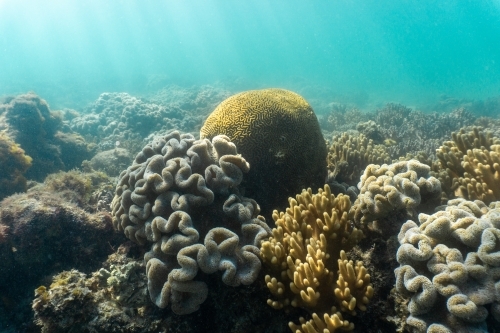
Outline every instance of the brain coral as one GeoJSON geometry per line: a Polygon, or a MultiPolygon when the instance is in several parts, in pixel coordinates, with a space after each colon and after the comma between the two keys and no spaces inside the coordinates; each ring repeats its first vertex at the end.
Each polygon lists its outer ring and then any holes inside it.
{"type": "Polygon", "coordinates": [[[151,249],[145,256],[149,292],[152,300],[159,308],[169,306],[177,314],[186,314],[196,311],[207,296],[208,288],[205,282],[194,280],[199,270],[209,274],[221,270],[223,283],[233,286],[252,284],[260,270],[259,248],[261,240],[271,233],[263,217],[259,216],[259,207],[255,201],[239,195],[237,188],[243,178],[243,172],[249,171],[249,165],[242,156],[237,154],[235,145],[225,136],[217,136],[212,139],[195,140],[192,135],[173,132],[147,145],[137,156],[133,164],[121,174],[112,205],[113,221],[116,228],[124,231],[127,237],[140,244],[152,244],[151,249]]]}
{"type": "Polygon", "coordinates": [[[491,319],[488,324],[498,328],[500,321],[500,295],[498,291],[500,284],[500,202],[493,203],[488,207],[481,201],[467,201],[461,198],[449,201],[445,210],[429,215],[419,214],[419,225],[410,220],[403,225],[398,236],[400,244],[397,254],[397,259],[401,266],[395,270],[397,291],[411,300],[408,304],[410,315],[407,319],[407,324],[417,332],[487,332],[487,316],[491,319]]]}
{"type": "Polygon", "coordinates": [[[303,307],[313,312],[310,322],[300,317],[300,324],[288,323],[293,333],[334,332],[338,330],[353,330],[354,324],[344,319],[342,313],[355,315],[357,310],[366,311],[366,306],[373,294],[373,288],[370,282],[370,277],[361,261],[354,262],[348,259],[345,252],[351,249],[363,237],[363,233],[352,225],[352,216],[348,213],[351,207],[349,196],[340,194],[336,198],[331,192],[329,186],[325,186],[313,195],[310,188],[294,198],[289,198],[289,208],[284,212],[273,211],[273,218],[277,226],[272,231],[272,236],[261,245],[261,255],[269,274],[265,276],[265,281],[274,299],[269,299],[268,304],[277,310],[288,306],[303,307]]]}
{"type": "Polygon", "coordinates": [[[326,175],[326,162],[327,148],[316,117],[310,105],[298,94],[282,89],[263,89],[243,92],[232,96],[222,102],[206,120],[200,132],[201,138],[212,138],[220,134],[227,135],[237,146],[239,151],[251,165],[251,169],[243,184],[247,195],[257,200],[261,205],[264,212],[268,212],[271,208],[285,204],[282,199],[295,194],[303,188],[323,185],[326,175]]]}

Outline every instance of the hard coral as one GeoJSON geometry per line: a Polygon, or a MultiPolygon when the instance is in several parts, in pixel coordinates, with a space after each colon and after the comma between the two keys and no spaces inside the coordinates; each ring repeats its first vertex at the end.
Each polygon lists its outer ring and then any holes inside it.
{"type": "Polygon", "coordinates": [[[26,189],[26,179],[24,175],[25,173],[31,165],[32,161],[31,157],[25,155],[25,151],[9,137],[4,131],[0,131],[0,200],[9,195],[18,192],[24,192],[26,189]]]}
{"type": "Polygon", "coordinates": [[[137,156],[133,164],[121,174],[112,205],[113,213],[113,222],[116,228],[124,231],[127,237],[140,244],[152,244],[151,249],[145,256],[149,292],[153,302],[160,307],[170,306],[176,314],[186,314],[196,311],[207,297],[208,289],[204,281],[194,281],[199,269],[205,273],[224,272],[222,278],[224,283],[233,286],[251,284],[256,278],[261,265],[258,255],[259,242],[271,232],[262,217],[258,216],[259,208],[256,201],[240,196],[237,189],[249,167],[244,158],[238,154],[235,145],[225,136],[217,136],[212,139],[195,140],[191,135],[172,132],[147,145],[137,156]]]}
{"type": "Polygon", "coordinates": [[[410,220],[402,226],[398,238],[401,245],[397,253],[397,259],[401,266],[395,270],[396,278],[396,289],[404,296],[411,299],[408,305],[410,314],[406,323],[418,332],[487,332],[486,319],[491,316],[495,326],[499,326],[499,298],[496,286],[500,283],[500,262],[498,250],[500,242],[500,206],[498,202],[487,206],[479,200],[473,202],[462,199],[456,199],[448,202],[446,209],[430,215],[419,214],[419,225],[410,220]]]}
{"type": "Polygon", "coordinates": [[[61,170],[67,170],[79,165],[85,158],[89,158],[92,149],[84,143],[81,137],[75,137],[73,133],[65,132],[62,125],[62,117],[60,113],[51,111],[46,101],[42,99],[32,92],[21,95],[7,98],[4,104],[0,104],[0,129],[5,129],[10,137],[33,159],[32,166],[26,173],[26,177],[41,181],[47,174],[61,170]]]}
{"type": "Polygon", "coordinates": [[[264,279],[274,299],[268,299],[268,304],[277,310],[288,306],[303,307],[313,312],[311,321],[300,318],[300,324],[288,323],[293,332],[334,332],[338,330],[352,330],[355,326],[343,318],[342,313],[355,315],[357,310],[364,311],[373,293],[369,275],[360,261],[354,262],[348,259],[345,252],[353,247],[363,237],[363,233],[352,225],[352,217],[349,213],[350,207],[349,197],[345,195],[334,196],[330,191],[329,185],[325,186],[313,195],[311,189],[305,190],[294,199],[289,197],[289,208],[284,212],[273,211],[273,215],[276,225],[269,240],[262,243],[261,255],[268,274],[264,279]]]}
{"type": "Polygon", "coordinates": [[[284,203],[280,199],[294,194],[307,186],[319,186],[324,183],[326,172],[326,145],[321,133],[317,118],[309,104],[298,94],[282,89],[265,89],[244,92],[231,96],[220,104],[206,120],[200,132],[200,137],[211,139],[219,134],[226,135],[237,145],[239,151],[250,164],[251,168],[243,183],[247,195],[257,200],[265,213],[284,203]]]}

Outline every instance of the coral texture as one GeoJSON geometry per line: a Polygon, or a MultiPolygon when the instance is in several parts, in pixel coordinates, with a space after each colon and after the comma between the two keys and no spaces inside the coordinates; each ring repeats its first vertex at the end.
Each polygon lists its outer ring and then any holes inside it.
{"type": "Polygon", "coordinates": [[[35,315],[35,323],[40,327],[42,332],[60,333],[70,331],[75,333],[84,332],[151,332],[165,326],[154,312],[153,305],[148,301],[147,286],[143,264],[119,254],[112,254],[105,263],[103,268],[89,276],[76,270],[64,271],[54,276],[49,287],[41,286],[35,290],[35,298],[32,305],[35,315]]]}
{"type": "Polygon", "coordinates": [[[273,298],[267,301],[272,308],[279,309],[289,306],[303,307],[313,312],[311,321],[300,318],[300,324],[288,323],[293,332],[334,332],[338,330],[352,330],[355,326],[343,318],[342,313],[356,315],[356,309],[363,311],[373,294],[373,289],[370,282],[370,276],[359,260],[355,263],[347,258],[345,252],[353,247],[364,236],[361,231],[352,226],[351,218],[348,214],[350,207],[349,197],[342,194],[336,197],[330,191],[329,185],[325,186],[313,195],[311,189],[305,190],[294,199],[289,197],[289,208],[284,212],[273,211],[273,218],[276,224],[269,239],[261,244],[261,254],[267,273],[265,280],[273,298]]]}
{"type": "Polygon", "coordinates": [[[282,89],[263,89],[243,92],[232,96],[225,100],[210,114],[200,131],[200,137],[210,139],[220,134],[227,135],[237,146],[239,151],[250,164],[251,169],[243,184],[247,195],[258,201],[261,205],[264,213],[270,212],[273,208],[286,204],[281,199],[295,194],[303,188],[310,186],[321,186],[324,182],[326,174],[326,145],[321,133],[317,118],[309,104],[298,94],[282,89]]]}
{"type": "Polygon", "coordinates": [[[66,131],[62,125],[62,117],[60,113],[51,111],[48,104],[34,93],[29,93],[7,98],[4,104],[0,104],[0,130],[5,129],[10,137],[32,158],[32,166],[26,173],[26,177],[41,181],[47,174],[61,170],[68,170],[78,166],[85,159],[90,158],[93,152],[93,146],[89,145],[76,133],[66,131]]]}
{"type": "Polygon", "coordinates": [[[419,214],[419,225],[410,220],[403,225],[398,236],[400,244],[397,254],[397,259],[401,266],[395,270],[397,291],[410,299],[408,306],[410,314],[406,323],[418,332],[487,332],[486,320],[489,315],[495,320],[500,319],[500,297],[497,290],[500,283],[500,256],[498,251],[500,242],[500,203],[491,204],[489,208],[481,201],[467,201],[463,199],[449,200],[446,210],[429,215],[419,214]]]}
{"type": "Polygon", "coordinates": [[[67,201],[64,196],[57,193],[51,193],[47,187],[30,189],[27,193],[13,195],[3,200],[0,205],[0,226],[6,230],[0,245],[0,254],[1,266],[5,268],[0,276],[0,291],[6,300],[17,295],[22,290],[34,283],[38,283],[39,279],[58,270],[70,268],[88,269],[96,267],[110,252],[118,240],[123,240],[113,231],[111,216],[107,213],[89,214],[75,204],[67,201]],[[96,239],[102,240],[96,243],[96,239]]]}
{"type": "Polygon", "coordinates": [[[2,131],[0,131],[0,200],[9,195],[18,192],[24,192],[26,189],[26,179],[24,174],[32,164],[32,158],[26,155],[23,149],[17,144],[7,135],[2,131]]]}
{"type": "Polygon", "coordinates": [[[93,140],[101,152],[115,148],[116,141],[120,142],[120,148],[125,148],[135,153],[143,147],[143,140],[154,133],[163,133],[174,128],[186,132],[198,132],[204,119],[212,111],[214,107],[229,95],[226,90],[209,86],[195,87],[188,89],[172,85],[146,97],[147,99],[134,97],[126,93],[103,93],[98,98],[81,116],[73,119],[70,124],[71,129],[81,134],[89,141],[93,140]]]}
{"type": "Polygon", "coordinates": [[[328,178],[340,182],[344,182],[350,185],[357,185],[362,172],[370,164],[377,164],[390,163],[391,161],[383,145],[375,145],[372,140],[361,134],[359,136],[349,135],[347,132],[340,135],[333,137],[328,153],[328,178]]]}
{"type": "Polygon", "coordinates": [[[225,136],[217,136],[212,139],[195,140],[192,135],[172,132],[148,145],[137,155],[133,164],[121,174],[112,205],[113,221],[116,228],[123,231],[128,238],[140,244],[152,244],[151,249],[145,256],[149,293],[154,303],[162,308],[168,306],[177,314],[186,314],[196,311],[207,297],[208,289],[204,282],[194,280],[199,270],[209,274],[218,271],[223,271],[222,279],[224,283],[233,286],[251,284],[256,278],[261,266],[258,254],[261,240],[269,235],[270,230],[263,217],[259,216],[259,207],[255,201],[239,195],[237,189],[249,167],[244,158],[237,154],[236,146],[225,136]]]}
{"type": "Polygon", "coordinates": [[[374,229],[381,229],[380,222],[391,213],[395,212],[402,211],[411,216],[415,215],[417,206],[422,206],[429,205],[432,209],[439,204],[441,193],[440,181],[430,175],[430,167],[415,160],[397,162],[389,165],[385,164],[381,166],[372,164],[366,167],[358,186],[360,193],[357,200],[353,205],[354,215],[355,220],[374,229]]]}
{"type": "Polygon", "coordinates": [[[453,141],[447,141],[437,150],[436,154],[439,160],[438,166],[434,168],[440,180],[444,184],[443,188],[447,198],[460,197],[470,200],[479,200],[483,201],[487,204],[494,201],[500,200],[500,138],[493,137],[491,133],[483,131],[481,127],[473,127],[472,130],[462,129],[458,132],[452,133],[453,141]]]}

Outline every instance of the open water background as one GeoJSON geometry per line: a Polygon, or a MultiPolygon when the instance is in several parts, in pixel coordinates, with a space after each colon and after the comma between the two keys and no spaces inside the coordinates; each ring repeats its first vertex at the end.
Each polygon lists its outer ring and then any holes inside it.
{"type": "Polygon", "coordinates": [[[276,0],[272,1],[254,0],[153,0],[149,1],[119,0],[108,1],[96,0],[0,0],[0,95],[21,93],[32,90],[48,101],[53,108],[80,106],[94,100],[103,91],[124,91],[132,93],[146,93],[168,84],[195,85],[222,82],[238,90],[276,86],[298,90],[307,98],[321,96],[362,105],[393,101],[415,106],[431,103],[444,94],[456,98],[483,99],[500,95],[500,0],[471,1],[465,0],[367,0],[361,1],[335,0],[276,0]]]}

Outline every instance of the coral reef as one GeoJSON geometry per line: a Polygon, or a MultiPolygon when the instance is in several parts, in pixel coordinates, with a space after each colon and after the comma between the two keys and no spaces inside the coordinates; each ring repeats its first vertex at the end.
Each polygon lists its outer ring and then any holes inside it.
{"type": "Polygon", "coordinates": [[[323,128],[331,133],[326,137],[332,137],[332,136],[341,134],[341,133],[356,129],[358,123],[365,122],[369,120],[369,114],[361,112],[360,110],[352,106],[344,104],[336,103],[330,103],[330,111],[327,118],[327,121],[321,124],[323,128]]]}
{"type": "Polygon", "coordinates": [[[24,174],[31,165],[32,161],[31,157],[25,155],[24,150],[2,131],[0,131],[0,200],[7,196],[17,192],[23,192],[27,189],[26,177],[25,179],[24,174]]]}
{"type": "Polygon", "coordinates": [[[425,113],[421,111],[410,109],[398,104],[389,104],[384,108],[375,112],[375,122],[381,126],[381,131],[384,138],[392,140],[394,144],[388,145],[387,150],[393,160],[395,160],[409,153],[415,155],[422,152],[434,158],[435,154],[435,150],[452,132],[457,130],[464,126],[472,125],[474,121],[472,114],[464,109],[457,109],[450,113],[441,114],[437,113],[425,113]]]}
{"type": "Polygon", "coordinates": [[[69,202],[61,195],[51,192],[46,187],[31,189],[26,193],[13,195],[3,200],[0,205],[0,221],[9,230],[0,246],[0,256],[3,264],[10,269],[3,271],[0,277],[0,288],[7,286],[11,289],[18,277],[22,275],[22,283],[36,280],[62,267],[93,267],[110,252],[112,244],[118,240],[112,229],[111,216],[107,213],[89,214],[75,204],[69,202]],[[96,243],[96,239],[104,240],[96,243]]]}
{"type": "Polygon", "coordinates": [[[269,235],[270,230],[263,217],[258,216],[259,207],[255,201],[239,195],[237,188],[243,178],[243,172],[248,172],[249,166],[243,157],[237,154],[236,147],[226,136],[217,136],[212,139],[195,140],[193,136],[175,131],[157,139],[146,146],[136,157],[132,165],[121,173],[112,204],[113,223],[116,229],[124,231],[128,238],[140,244],[151,244],[151,249],[145,256],[149,293],[153,302],[161,308],[168,306],[177,314],[186,314],[196,311],[207,297],[208,289],[206,283],[195,279],[199,270],[208,274],[223,271],[222,279],[225,284],[233,286],[248,285],[256,279],[261,265],[258,255],[261,240],[269,235]]]}
{"type": "MultiPolygon", "coordinates": [[[[284,312],[274,313],[265,306],[265,296],[260,285],[255,284],[238,288],[229,288],[215,275],[207,275],[206,279],[210,287],[210,296],[197,313],[179,316],[166,309],[160,309],[150,301],[147,288],[147,278],[143,261],[140,257],[142,252],[140,246],[129,241],[123,244],[103,263],[103,267],[90,274],[85,274],[75,270],[62,272],[35,289],[35,298],[32,303],[36,323],[43,332],[98,332],[107,333],[158,332],[181,333],[216,332],[249,332],[264,333],[269,332],[282,333],[289,332],[288,326],[282,324],[290,319],[284,312]]],[[[38,331],[35,326],[31,331],[38,331]]],[[[296,316],[296,312],[289,315],[296,316]]]]}
{"type": "Polygon", "coordinates": [[[221,101],[228,96],[228,92],[224,89],[207,86],[195,87],[187,89],[176,86],[169,86],[143,99],[132,96],[126,93],[103,93],[98,98],[85,112],[82,116],[73,119],[70,123],[71,129],[83,135],[87,140],[92,141],[97,145],[100,151],[105,151],[115,148],[116,141],[120,143],[120,148],[124,148],[134,153],[141,150],[144,144],[143,140],[152,134],[161,133],[174,128],[181,131],[194,133],[198,131],[205,117],[221,101]]]}
{"type": "Polygon", "coordinates": [[[401,228],[398,238],[401,245],[397,253],[397,259],[401,266],[395,270],[397,291],[409,300],[408,305],[409,314],[406,323],[417,332],[489,332],[500,330],[500,298],[497,291],[500,280],[500,263],[498,250],[500,241],[500,202],[495,202],[488,207],[481,201],[467,201],[463,199],[455,199],[449,201],[445,209],[431,215],[419,214],[419,225],[409,219],[401,228]],[[487,328],[486,320],[488,316],[493,320],[487,328]]]}
{"type": "Polygon", "coordinates": [[[90,158],[93,152],[93,147],[86,144],[82,138],[74,133],[65,132],[62,125],[62,115],[49,109],[48,103],[33,93],[29,93],[6,99],[4,104],[0,104],[0,130],[6,130],[7,134],[32,158],[32,167],[26,171],[25,177],[42,181],[47,174],[61,170],[68,170],[77,166],[85,159],[90,158]]]}
{"type": "Polygon", "coordinates": [[[293,332],[334,332],[338,330],[353,330],[354,324],[343,318],[345,314],[355,315],[357,310],[364,311],[373,293],[370,277],[361,261],[348,260],[345,252],[351,249],[363,237],[363,233],[352,225],[350,211],[350,198],[345,195],[334,196],[330,191],[329,185],[325,186],[313,195],[311,189],[305,190],[294,199],[289,197],[289,208],[284,212],[273,211],[273,218],[276,225],[269,240],[262,242],[261,254],[266,270],[265,282],[272,295],[268,302],[271,307],[278,309],[290,306],[308,308],[312,313],[312,319],[308,321],[300,317],[300,324],[288,323],[293,332]]]}
{"type": "Polygon", "coordinates": [[[368,139],[365,135],[361,134],[357,136],[351,135],[347,133],[343,133],[332,138],[332,143],[329,147],[327,160],[328,174],[329,181],[334,180],[341,183],[344,182],[350,185],[356,185],[359,181],[362,171],[370,164],[377,164],[390,163],[391,161],[383,145],[375,145],[372,139],[368,139]]]}
{"type": "Polygon", "coordinates": [[[143,264],[120,253],[115,253],[105,262],[104,267],[89,276],[76,270],[64,271],[54,276],[49,287],[41,286],[35,290],[35,298],[32,306],[35,313],[35,323],[41,327],[41,332],[102,332],[151,332],[166,327],[148,299],[147,287],[143,264]]]}
{"type": "Polygon", "coordinates": [[[479,127],[474,127],[470,128],[464,128],[457,132],[452,133],[452,141],[446,141],[436,152],[439,162],[434,168],[437,176],[443,184],[443,189],[446,195],[445,198],[461,197],[470,200],[479,200],[483,201],[487,204],[494,201],[500,200],[500,138],[493,137],[491,132],[485,132],[479,127]]]}
{"type": "Polygon", "coordinates": [[[383,164],[382,166],[371,164],[367,166],[361,178],[359,185],[360,193],[352,208],[354,212],[354,217],[355,221],[367,226],[373,230],[380,230],[385,228],[383,221],[389,214],[393,214],[397,212],[403,212],[407,215],[415,217],[417,205],[421,210],[431,210],[439,204],[441,195],[441,186],[439,181],[430,175],[430,167],[415,160],[401,161],[389,165],[383,164]]]}
{"type": "Polygon", "coordinates": [[[239,151],[250,164],[251,169],[244,181],[245,194],[257,200],[261,204],[264,215],[268,213],[274,208],[284,206],[283,198],[292,195],[309,186],[319,186],[324,183],[326,172],[326,145],[321,133],[317,118],[309,104],[298,94],[282,89],[263,89],[243,92],[232,96],[224,101],[210,114],[200,131],[200,137],[210,139],[220,134],[227,135],[237,146],[239,151]]]}
{"type": "Polygon", "coordinates": [[[133,157],[127,149],[117,147],[113,149],[108,150],[97,153],[89,162],[89,167],[94,170],[102,171],[111,176],[115,177],[119,175],[122,170],[126,169],[133,159],[133,157]]]}

